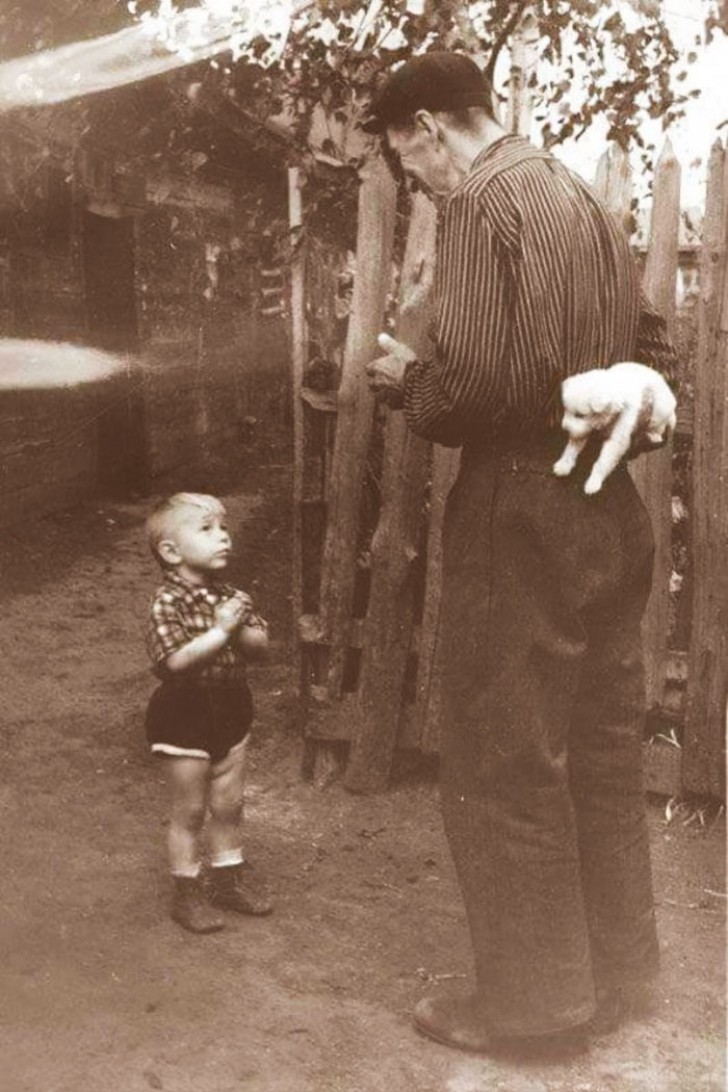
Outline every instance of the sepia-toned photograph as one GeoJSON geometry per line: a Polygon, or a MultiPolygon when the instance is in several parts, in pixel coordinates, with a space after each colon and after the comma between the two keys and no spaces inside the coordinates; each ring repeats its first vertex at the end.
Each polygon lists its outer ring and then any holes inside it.
{"type": "Polygon", "coordinates": [[[0,851],[0,1088],[16,1092],[726,1092],[726,738],[728,706],[728,0],[0,0],[0,851]]]}

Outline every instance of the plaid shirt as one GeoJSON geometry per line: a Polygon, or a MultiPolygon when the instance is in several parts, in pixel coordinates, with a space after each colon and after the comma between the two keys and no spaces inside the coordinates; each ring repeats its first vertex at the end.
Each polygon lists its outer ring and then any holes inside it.
{"type": "MultiPolygon", "coordinates": [[[[229,640],[217,654],[200,667],[174,675],[165,670],[165,661],[172,654],[215,625],[215,609],[218,604],[236,594],[237,589],[228,584],[191,585],[175,572],[166,572],[164,583],[158,588],[151,605],[150,619],[147,636],[148,650],[154,666],[153,671],[162,679],[189,685],[190,680],[199,686],[228,685],[245,680],[245,662],[243,654],[234,640],[229,640]]],[[[250,611],[245,620],[247,624],[266,624],[250,611]]]]}

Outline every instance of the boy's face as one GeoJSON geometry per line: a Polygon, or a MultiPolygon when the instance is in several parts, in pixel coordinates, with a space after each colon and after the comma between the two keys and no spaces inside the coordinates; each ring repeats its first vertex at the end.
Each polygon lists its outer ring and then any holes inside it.
{"type": "Polygon", "coordinates": [[[182,506],[170,516],[168,530],[159,548],[166,561],[172,564],[182,576],[195,582],[202,576],[224,570],[227,566],[232,552],[232,542],[228,531],[226,513],[222,505],[214,506],[189,504],[182,506]]]}

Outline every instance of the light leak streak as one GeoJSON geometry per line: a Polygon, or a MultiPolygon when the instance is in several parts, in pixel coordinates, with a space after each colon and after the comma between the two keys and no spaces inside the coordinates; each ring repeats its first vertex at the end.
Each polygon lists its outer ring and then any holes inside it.
{"type": "Polygon", "coordinates": [[[134,25],[115,33],[20,57],[0,64],[0,113],[17,108],[53,104],[137,82],[228,52],[236,59],[244,54],[255,38],[262,34],[271,42],[265,62],[274,63],[284,49],[292,20],[315,6],[314,0],[207,0],[206,4],[179,12],[169,0],[162,0],[158,15],[144,17],[134,25]]]}
{"type": "Polygon", "coordinates": [[[104,351],[63,342],[15,339],[0,339],[0,392],[11,390],[33,390],[70,388],[85,384],[103,381],[126,370],[128,363],[127,359],[104,351]]]}

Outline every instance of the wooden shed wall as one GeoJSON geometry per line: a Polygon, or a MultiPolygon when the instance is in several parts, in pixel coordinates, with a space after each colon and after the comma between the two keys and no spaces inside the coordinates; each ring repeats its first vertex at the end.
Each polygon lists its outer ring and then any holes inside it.
{"type": "MultiPolygon", "coordinates": [[[[261,434],[288,420],[290,397],[286,380],[288,349],[284,316],[261,317],[260,268],[251,253],[248,217],[253,199],[243,175],[230,172],[223,183],[200,180],[157,168],[154,177],[145,176],[142,164],[134,175],[127,162],[85,149],[82,155],[47,144],[43,155],[26,132],[7,134],[15,154],[0,157],[0,336],[44,339],[102,345],[89,312],[88,266],[84,253],[84,218],[89,215],[127,223],[133,244],[133,289],[136,331],[125,348],[133,353],[135,364],[126,374],[127,391],[107,385],[93,391],[31,397],[0,399],[0,466],[5,524],[30,512],[40,514],[92,494],[105,480],[98,458],[127,459],[129,414],[143,452],[133,451],[137,488],[152,489],[224,450],[233,451],[247,431],[261,434]],[[54,453],[53,474],[39,473],[41,449],[54,453]],[[71,428],[73,444],[63,439],[71,428]]],[[[275,206],[275,186],[269,186],[268,205],[275,206]]]]}

